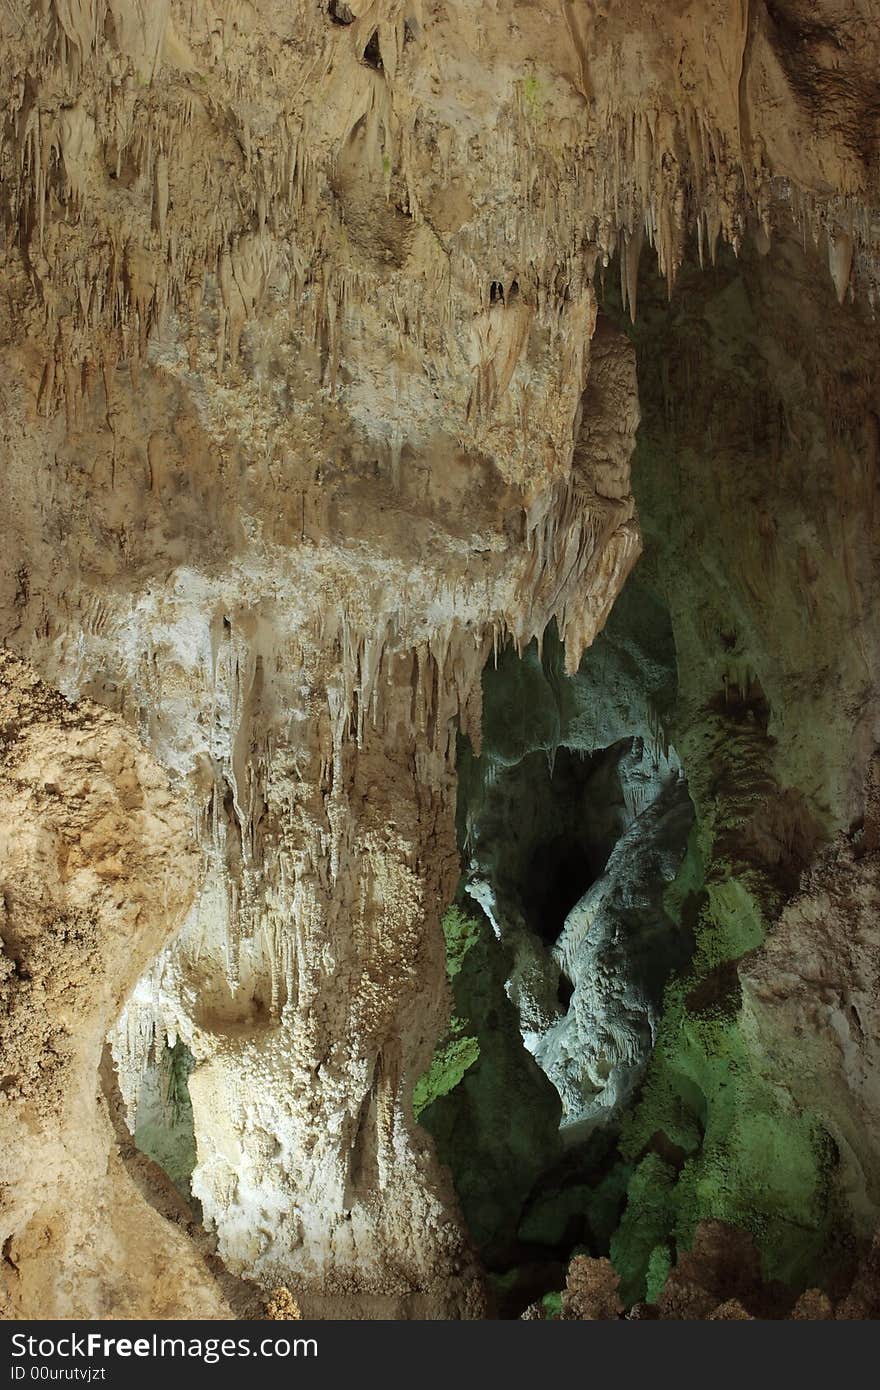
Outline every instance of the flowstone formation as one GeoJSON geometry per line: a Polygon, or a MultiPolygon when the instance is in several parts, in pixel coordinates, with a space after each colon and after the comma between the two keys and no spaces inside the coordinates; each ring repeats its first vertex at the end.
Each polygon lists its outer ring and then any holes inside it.
{"type": "MultiPolygon", "coordinates": [[[[872,0],[498,2],[207,0],[26,0],[0,7],[0,275],[2,279],[0,638],[39,683],[25,688],[5,665],[14,740],[47,699],[65,739],[80,719],[105,721],[81,778],[22,774],[1,813],[40,915],[17,988],[39,991],[49,1031],[66,1019],[75,1039],[76,1081],[3,1106],[12,1128],[0,1211],[1,1287],[16,1316],[170,1314],[180,1272],[179,1311],[224,1316],[249,1295],[150,1205],[146,1179],[115,1182],[116,1155],[158,1118],[156,1069],[168,1050],[191,1057],[192,1194],[226,1273],[297,1296],[305,1315],[472,1316],[484,1311],[482,1274],[450,1180],[412,1107],[452,1006],[440,920],[460,877],[455,827],[458,739],[480,749],[483,668],[495,650],[524,652],[555,623],[568,678],[603,628],[642,547],[630,475],[644,375],[651,436],[663,411],[688,421],[663,453],[704,518],[722,518],[705,596],[689,601],[687,509],[670,516],[664,468],[641,470],[673,549],[655,586],[672,620],[679,684],[673,739],[696,809],[707,895],[737,922],[710,965],[757,945],[783,898],[752,915],[754,853],[787,885],[858,816],[865,763],[877,744],[869,521],[877,480],[876,374],[866,326],[877,288],[877,23],[872,0]],[[761,340],[783,409],[744,411],[752,361],[719,362],[710,399],[737,401],[729,454],[698,389],[702,339],[683,354],[668,342],[693,326],[667,319],[651,351],[626,337],[622,308],[641,325],[649,256],[674,299],[729,249],[756,262],[770,322],[761,340]],[[76,1027],[61,997],[59,922],[89,895],[87,936],[100,967],[76,1027]],[[707,612],[725,554],[751,557],[738,578],[758,645],[707,612]],[[108,1115],[96,1150],[66,1162],[74,1095],[91,1121],[99,1089],[108,1115]],[[31,1148],[35,1132],[65,1179],[63,1212],[52,1207],[31,1148]],[[795,594],[792,643],[775,652],[771,611],[795,594]],[[717,629],[730,644],[726,688],[700,653],[717,629]],[[625,302],[598,316],[604,273],[614,270],[625,302]],[[755,418],[770,452],[741,447],[744,418],[755,418]],[[841,658],[827,656],[844,620],[853,637],[841,658]],[[88,878],[113,867],[118,901],[88,878]],[[713,466],[682,448],[702,431],[713,466]],[[135,770],[120,790],[113,749],[135,770]],[[781,720],[807,732],[779,738],[781,720]]],[[[632,1214],[656,1158],[664,1191],[698,1189],[696,1207],[674,1197],[655,1221],[648,1252],[621,1256],[634,1286],[704,1214],[708,1147],[684,1120],[660,1155],[650,1146],[679,1090],[662,1022],[629,1152],[632,1214]]],[[[605,1091],[612,1109],[645,1068],[642,1025],[631,1026],[604,1087],[579,1023],[560,1036],[548,1013],[530,1033],[548,1066],[543,1078],[575,1124],[605,1091]]],[[[852,1081],[852,1178],[867,1230],[873,1180],[859,1115],[873,1091],[852,1081]]],[[[784,1031],[792,1017],[756,967],[751,1040],[784,1031]]],[[[576,1021],[591,971],[578,936],[560,950],[554,991],[567,974],[576,1021]]],[[[709,317],[721,339],[742,324],[734,293],[709,317]]],[[[4,955],[19,960],[16,918],[5,906],[4,955]]],[[[867,993],[871,943],[850,965],[867,993]]]]}

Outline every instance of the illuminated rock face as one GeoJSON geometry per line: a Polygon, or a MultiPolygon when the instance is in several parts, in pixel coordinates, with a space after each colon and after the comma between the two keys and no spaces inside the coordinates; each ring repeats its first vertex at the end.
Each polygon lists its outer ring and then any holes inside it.
{"type": "MultiPolygon", "coordinates": [[[[481,1283],[449,1184],[411,1115],[411,1088],[428,1063],[449,1006],[439,919],[460,874],[454,824],[457,733],[479,748],[482,668],[508,637],[522,649],[556,620],[570,675],[604,624],[642,546],[629,472],[640,412],[634,349],[622,330],[597,319],[597,275],[617,255],[625,306],[635,318],[641,243],[651,242],[671,286],[694,236],[707,263],[723,243],[759,250],[782,278],[791,232],[816,238],[823,289],[867,309],[876,281],[874,109],[877,38],[866,5],[781,5],[475,4],[228,4],[50,0],[23,26],[12,6],[0,11],[5,124],[0,141],[2,413],[0,636],[68,701],[103,705],[121,739],[170,776],[177,814],[153,926],[132,925],[130,956],[107,958],[113,999],[96,1022],[88,1061],[108,1028],[130,1123],[153,1038],[188,1046],[197,1159],[192,1185],[226,1268],[265,1287],[287,1282],[316,1313],[479,1314],[481,1283]],[[191,832],[201,854],[197,872],[182,851],[191,832]]],[[[118,1274],[93,1302],[96,1314],[155,1308],[118,1274]]],[[[2,1274],[18,1310],[37,1315],[49,1275],[2,1274]]],[[[2,1240],[23,1240],[26,1168],[14,1168],[21,1203],[3,1215],[2,1240]]],[[[865,405],[863,465],[877,468],[877,415],[865,405]]]]}
{"type": "Polygon", "coordinates": [[[685,964],[692,942],[663,906],[684,858],[693,815],[680,761],[667,737],[677,691],[672,627],[661,602],[633,576],[574,676],[565,676],[557,636],[551,631],[520,660],[512,649],[484,673],[484,734],[482,756],[462,761],[460,788],[465,891],[484,912],[511,963],[506,992],[517,1012],[523,1043],[553,1084],[562,1102],[561,1125],[569,1144],[620,1118],[641,1077],[652,1047],[668,972],[685,964]]]}

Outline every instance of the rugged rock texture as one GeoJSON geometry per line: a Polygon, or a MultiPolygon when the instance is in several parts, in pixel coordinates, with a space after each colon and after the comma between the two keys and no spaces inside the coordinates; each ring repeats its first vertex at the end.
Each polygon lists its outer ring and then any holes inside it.
{"type": "MultiPolygon", "coordinates": [[[[633,469],[647,549],[639,574],[668,603],[675,639],[680,692],[669,733],[682,759],[698,819],[696,885],[703,895],[695,926],[697,947],[690,975],[672,985],[642,1101],[629,1122],[622,1150],[636,1164],[627,1214],[611,1248],[628,1298],[652,1297],[701,1219],[721,1219],[751,1230],[765,1260],[765,1275],[804,1284],[849,1266],[853,1232],[866,1239],[877,1224],[877,1203],[857,1196],[875,1169],[869,1123],[854,1157],[847,1149],[843,1112],[857,1113],[865,1095],[841,1053],[842,1037],[829,1013],[804,1047],[815,1047],[823,1082],[809,1093],[781,1058],[799,1046],[795,980],[803,968],[817,994],[824,988],[810,970],[816,945],[808,914],[778,917],[804,872],[834,835],[844,863],[871,839],[872,755],[878,741],[875,519],[878,477],[875,439],[878,369],[877,338],[851,306],[836,306],[808,251],[780,241],[765,255],[745,251],[737,263],[723,257],[712,275],[686,270],[670,305],[644,285],[636,336],[644,424],[633,469]]],[[[843,1009],[855,1004],[880,955],[876,925],[864,930],[873,869],[866,853],[832,947],[843,1009]],[[863,936],[862,960],[850,967],[852,933],[863,936]]]]}
{"type": "Polygon", "coordinates": [[[762,1281],[759,1256],[751,1240],[740,1230],[716,1221],[705,1221],[697,1228],[691,1249],[678,1259],[656,1304],[638,1303],[625,1312],[620,1296],[619,1277],[608,1259],[577,1256],[569,1266],[565,1290],[557,1298],[530,1305],[522,1316],[531,1319],[561,1317],[568,1320],[616,1320],[624,1316],[632,1320],[781,1320],[876,1319],[880,1310],[880,1242],[875,1241],[860,1262],[846,1289],[833,1299],[817,1288],[807,1289],[796,1301],[784,1286],[762,1281]]]}
{"type": "Polygon", "coordinates": [[[496,939],[486,919],[457,916],[469,925],[460,967],[452,976],[454,1011],[447,1037],[440,1042],[432,1066],[416,1091],[420,1122],[433,1137],[439,1158],[450,1168],[467,1229],[491,1278],[494,1307],[506,1312],[509,1298],[516,1314],[536,1294],[557,1286],[563,1276],[567,1251],[542,1248],[554,1242],[522,1235],[522,1221],[534,1191],[558,1168],[564,1152],[560,1132],[561,1105],[557,1092],[522,1044],[519,1014],[504,992],[511,965],[510,950],[496,939]],[[517,1301],[521,1283],[529,1294],[517,1301]]]}
{"type": "Polygon", "coordinates": [[[460,825],[466,869],[465,890],[480,906],[512,957],[507,992],[518,1012],[523,1040],[561,1096],[564,1130],[582,1134],[616,1116],[638,1082],[651,1047],[666,975],[688,955],[677,926],[663,910],[664,892],[678,874],[693,814],[677,755],[665,740],[664,726],[675,697],[675,667],[671,628],[659,603],[632,581],[574,676],[565,676],[559,643],[552,631],[519,660],[510,648],[484,679],[483,746],[478,760],[465,749],[460,759],[460,825]]]}
{"type": "MultiPolygon", "coordinates": [[[[450,1008],[440,919],[459,878],[455,823],[457,734],[480,746],[482,667],[509,636],[521,651],[555,619],[569,676],[601,629],[641,549],[629,468],[642,395],[654,423],[677,412],[668,469],[642,470],[654,524],[672,538],[663,576],[682,685],[672,738],[692,783],[710,903],[746,923],[711,959],[712,968],[755,945],[821,840],[859,814],[864,762],[877,744],[870,537],[878,447],[875,352],[863,325],[877,285],[878,17],[874,0],[530,3],[226,0],[19,0],[1,7],[0,268],[2,282],[0,637],[63,697],[13,694],[19,723],[49,699],[68,782],[54,802],[22,734],[22,775],[2,816],[42,927],[30,975],[62,987],[52,961],[98,953],[100,990],[74,1034],[76,1085],[41,1092],[38,1130],[54,1164],[72,1138],[66,1104],[93,1104],[101,1040],[108,1030],[130,1125],[152,1053],[168,1044],[189,1048],[196,1161],[191,1186],[228,1270],[296,1294],[306,1314],[471,1315],[483,1309],[480,1275],[451,1188],[410,1105],[450,1008]],[[602,269],[618,257],[624,308],[635,318],[642,241],[649,241],[681,313],[700,300],[686,248],[708,266],[728,243],[752,266],[762,324],[744,333],[739,291],[713,301],[684,353],[672,346],[695,325],[661,322],[653,379],[642,340],[596,317],[602,269]],[[46,944],[79,900],[76,873],[97,876],[82,936],[46,944]],[[162,784],[157,763],[175,787],[162,835],[117,779],[128,776],[146,808],[162,784]],[[698,526],[714,532],[704,594],[691,601],[698,526]],[[706,350],[737,345],[697,391],[706,350]],[[66,887],[55,845],[86,856],[66,887]],[[136,924],[111,910],[102,871],[136,924]],[[826,655],[843,623],[851,638],[839,659],[826,655]],[[717,682],[720,640],[733,711],[717,682]]],[[[94,1178],[106,1198],[109,1283],[94,1284],[79,1233],[97,1207],[70,1196],[57,1245],[40,1248],[35,1223],[45,1199],[24,1119],[17,1128],[6,1267],[20,1315],[72,1309],[47,1291],[66,1261],[84,1262],[77,1309],[107,1316],[156,1309],[146,1252],[171,1241],[182,1274],[201,1260],[130,1191],[117,1224],[117,1178],[94,1178]]],[[[665,1213],[647,1257],[709,1216],[749,1203],[737,1190],[721,1212],[665,1213]]],[[[187,1297],[223,1315],[215,1285],[186,1272],[187,1297]]],[[[98,1152],[77,1152],[68,1173],[100,1169],[98,1152]]],[[[7,954],[23,929],[8,907],[7,954]]],[[[68,1006],[46,996],[47,1029],[68,1006]]],[[[641,1164],[645,1143],[637,1121],[630,1159],[641,1164]]]]}
{"type": "Polygon", "coordinates": [[[811,1108],[819,1100],[824,1125],[834,1141],[844,1205],[863,1235],[873,1231],[880,1206],[880,1030],[876,1016],[880,991],[880,954],[877,923],[880,906],[880,857],[841,837],[825,852],[803,880],[798,893],[786,907],[767,942],[741,973],[744,992],[744,1027],[754,1031],[752,1045],[771,1081],[784,1085],[801,1106],[811,1108]]]}
{"type": "Polygon", "coordinates": [[[0,1103],[2,1295],[6,1316],[79,1317],[228,1317],[233,1315],[214,1278],[181,1232],[143,1200],[121,1161],[98,1076],[107,1031],[142,969],[176,928],[196,888],[198,861],[183,809],[170,793],[166,776],[117,717],[81,700],[74,709],[42,684],[24,664],[0,652],[3,697],[0,748],[3,810],[0,893],[2,1037],[0,1103]]]}

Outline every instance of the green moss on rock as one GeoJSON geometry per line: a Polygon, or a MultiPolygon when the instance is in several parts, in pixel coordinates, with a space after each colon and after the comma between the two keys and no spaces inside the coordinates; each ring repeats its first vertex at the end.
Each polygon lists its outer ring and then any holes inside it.
{"type": "Polygon", "coordinates": [[[451,981],[460,973],[467,953],[479,941],[480,931],[479,924],[473,917],[466,914],[453,904],[443,916],[442,923],[446,949],[446,967],[448,976],[451,981]]]}
{"type": "MultiPolygon", "coordinates": [[[[637,576],[669,606],[679,675],[670,733],[683,762],[698,818],[693,842],[679,878],[666,895],[669,911],[693,915],[696,949],[688,974],[671,983],[640,1101],[622,1128],[621,1153],[634,1166],[625,1213],[610,1247],[625,1299],[656,1298],[677,1251],[689,1248],[699,1221],[713,1217],[749,1230],[761,1253],[764,1276],[802,1286],[827,1281],[838,1229],[847,1229],[836,1184],[837,1151],[822,1118],[822,1096],[808,1109],[774,1081],[765,1045],[744,1028],[737,962],[760,947],[820,841],[839,826],[852,761],[851,728],[839,715],[841,690],[859,690],[859,643],[837,643],[841,613],[857,621],[840,558],[845,552],[828,529],[827,461],[839,446],[815,392],[803,392],[802,354],[823,349],[794,328],[809,301],[783,298],[769,262],[724,256],[712,277],[685,267],[672,302],[652,276],[640,288],[636,345],[643,421],[633,467],[633,482],[647,545],[637,576]],[[778,428],[781,419],[800,422],[815,466],[805,471],[803,448],[778,428]],[[818,557],[805,581],[805,551],[818,557]]],[[[791,260],[786,285],[809,269],[791,260]]],[[[827,361],[820,368],[833,379],[837,364],[827,361]]]]}
{"type": "Polygon", "coordinates": [[[437,1047],[429,1069],[417,1082],[413,1095],[413,1107],[416,1118],[420,1118],[424,1110],[440,1097],[446,1095],[459,1084],[467,1071],[478,1059],[480,1052],[479,1039],[474,1036],[455,1036],[456,1032],[463,1028],[462,1020],[454,1019],[450,1027],[451,1036],[437,1047]]]}
{"type": "Polygon", "coordinates": [[[515,1252],[517,1226],[526,1201],[540,1173],[552,1168],[558,1156],[560,1103],[555,1090],[523,1047],[514,1010],[503,989],[509,963],[485,918],[454,909],[446,914],[447,968],[454,996],[458,1037],[445,1038],[427,1074],[418,1084],[415,1097],[420,1121],[433,1136],[440,1160],[449,1165],[470,1233],[492,1269],[506,1269],[506,1252],[515,1252]]]}
{"type": "Polygon", "coordinates": [[[552,1291],[545,1294],[541,1300],[541,1304],[546,1319],[553,1320],[561,1318],[562,1308],[562,1291],[552,1291]]]}

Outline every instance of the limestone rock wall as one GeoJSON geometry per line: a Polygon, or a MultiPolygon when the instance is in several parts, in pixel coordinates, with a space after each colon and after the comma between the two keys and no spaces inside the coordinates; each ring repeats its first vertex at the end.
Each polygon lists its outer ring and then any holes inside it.
{"type": "Polygon", "coordinates": [[[231,1307],[203,1259],[179,1229],[144,1200],[122,1163],[98,1075],[106,1034],[139,974],[178,926],[197,885],[198,858],[182,804],[169,790],[167,777],[118,718],[84,700],[72,709],[23,663],[2,652],[2,723],[0,729],[0,776],[2,780],[0,1013],[2,1017],[0,1109],[0,1241],[0,1300],[6,1317],[230,1317],[231,1307]]]}
{"type": "MultiPolygon", "coordinates": [[[[786,227],[814,241],[836,296],[870,303],[876,281],[876,7],[871,0],[775,3],[449,3],[356,0],[351,6],[236,0],[49,0],[0,10],[3,116],[0,144],[0,450],[0,637],[68,700],[103,705],[170,775],[201,857],[173,886],[175,942],[150,936],[109,972],[104,1028],[142,974],[113,1037],[122,1094],[131,1115],[151,1045],[181,1037],[197,1059],[191,1082],[198,1160],[193,1182],[228,1267],[268,1285],[282,1277],[323,1311],[469,1313],[481,1307],[477,1275],[445,1181],[413,1123],[409,1098],[448,1009],[439,918],[458,874],[453,828],[456,728],[480,742],[480,673],[488,653],[509,634],[522,647],[556,618],[571,673],[601,627],[641,547],[628,467],[639,415],[632,350],[618,330],[596,336],[595,273],[619,252],[624,297],[635,315],[641,243],[652,243],[671,286],[691,236],[708,263],[722,243],[764,249],[786,227]]],[[[132,1295],[94,1295],[96,1312],[152,1306],[132,1295]]],[[[41,1306],[36,1283],[20,1310],[41,1306]]]]}

